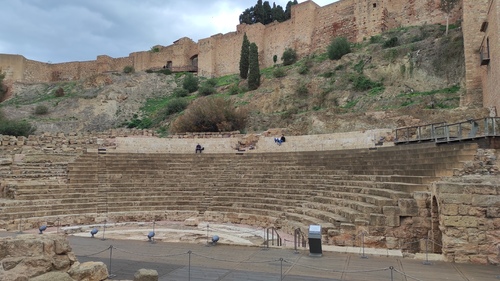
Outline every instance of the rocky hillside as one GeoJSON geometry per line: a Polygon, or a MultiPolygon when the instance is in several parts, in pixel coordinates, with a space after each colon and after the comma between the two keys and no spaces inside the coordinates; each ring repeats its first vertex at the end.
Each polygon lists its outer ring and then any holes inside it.
{"type": "MultiPolygon", "coordinates": [[[[244,91],[246,81],[240,81],[236,75],[215,78],[217,95],[232,99],[236,106],[247,109],[249,113],[248,124],[242,131],[259,133],[270,128],[285,128],[289,134],[317,134],[381,128],[392,128],[439,121],[449,122],[485,116],[484,110],[460,108],[460,98],[464,91],[464,70],[463,39],[460,27],[453,28],[449,35],[444,36],[444,26],[430,25],[417,27],[402,28],[369,38],[352,46],[352,52],[337,60],[330,60],[325,52],[312,54],[289,66],[278,66],[262,69],[261,86],[256,91],[244,91]],[[239,93],[234,94],[234,87],[240,89],[239,93]]],[[[0,104],[0,108],[8,118],[26,119],[35,124],[38,132],[63,132],[98,131],[125,126],[133,126],[134,121],[148,119],[157,120],[150,125],[165,133],[179,113],[172,114],[158,120],[158,112],[172,101],[174,90],[182,85],[184,74],[165,74],[149,71],[130,73],[113,73],[98,75],[83,81],[72,81],[47,84],[16,84],[12,87],[9,98],[0,104]]],[[[198,93],[194,92],[183,99],[190,101],[198,98],[198,93]]]]}

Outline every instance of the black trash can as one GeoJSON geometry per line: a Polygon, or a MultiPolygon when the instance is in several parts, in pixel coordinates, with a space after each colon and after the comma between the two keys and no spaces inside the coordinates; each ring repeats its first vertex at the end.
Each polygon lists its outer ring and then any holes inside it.
{"type": "Polygon", "coordinates": [[[322,256],[321,232],[321,226],[319,225],[310,225],[309,227],[308,240],[309,240],[310,256],[322,256]]]}

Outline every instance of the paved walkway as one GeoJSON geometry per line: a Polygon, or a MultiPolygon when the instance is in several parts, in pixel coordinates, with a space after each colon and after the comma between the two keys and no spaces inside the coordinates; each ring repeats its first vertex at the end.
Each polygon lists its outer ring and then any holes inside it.
{"type": "Polygon", "coordinates": [[[130,280],[139,268],[156,269],[160,276],[159,280],[201,280],[212,281],[221,280],[225,281],[278,280],[294,281],[305,280],[317,281],[328,280],[370,280],[374,281],[391,280],[427,280],[431,281],[447,280],[460,281],[499,280],[500,267],[491,266],[447,263],[443,262],[433,262],[429,265],[424,265],[423,261],[390,256],[372,256],[368,254],[363,258],[360,254],[323,251],[323,257],[311,257],[305,248],[296,253],[293,249],[283,249],[224,245],[208,246],[204,244],[170,243],[158,242],[154,244],[146,241],[100,239],[96,238],[69,237],[74,252],[80,261],[102,261],[108,265],[114,280],[130,280]]]}

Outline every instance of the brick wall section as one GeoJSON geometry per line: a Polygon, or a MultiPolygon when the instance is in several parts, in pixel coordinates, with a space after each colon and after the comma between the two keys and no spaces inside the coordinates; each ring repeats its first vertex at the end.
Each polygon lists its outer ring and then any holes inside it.
{"type": "Polygon", "coordinates": [[[481,67],[483,95],[483,106],[489,108],[496,107],[497,117],[500,110],[500,91],[498,88],[498,77],[500,77],[500,61],[498,58],[500,54],[500,19],[499,21],[500,13],[500,1],[496,0],[490,0],[488,13],[486,21],[488,22],[488,27],[485,33],[482,33],[483,37],[482,43],[486,44],[488,38],[489,44],[490,63],[486,66],[481,67]]]}
{"type": "Polygon", "coordinates": [[[482,100],[481,69],[479,55],[479,50],[484,34],[479,31],[482,23],[486,18],[489,0],[463,0],[463,22],[462,26],[463,30],[464,42],[465,66],[466,70],[466,95],[461,100],[461,106],[482,106],[482,100]]]}
{"type": "Polygon", "coordinates": [[[433,184],[433,196],[436,196],[439,208],[439,228],[442,232],[442,251],[444,256],[448,261],[461,263],[466,262],[486,264],[497,264],[500,262],[498,254],[500,250],[498,247],[500,240],[498,229],[500,225],[500,184],[497,177],[493,176],[487,179],[474,177],[456,178],[451,179],[447,182],[438,182],[433,184]],[[485,182],[488,181],[492,184],[481,184],[476,182],[485,182]]]}

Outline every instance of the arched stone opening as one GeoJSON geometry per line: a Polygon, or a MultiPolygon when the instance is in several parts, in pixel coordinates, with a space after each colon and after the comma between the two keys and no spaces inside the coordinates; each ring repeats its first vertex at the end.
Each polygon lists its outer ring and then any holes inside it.
{"type": "Polygon", "coordinates": [[[441,254],[442,252],[442,233],[439,227],[439,207],[438,202],[436,196],[432,196],[431,209],[431,229],[429,237],[430,241],[430,246],[431,252],[441,254]]]}
{"type": "Polygon", "coordinates": [[[190,58],[191,64],[191,66],[196,67],[198,67],[198,55],[195,55],[190,58]]]}
{"type": "Polygon", "coordinates": [[[167,61],[167,64],[165,66],[166,68],[171,69],[172,69],[172,61],[167,61]]]}

